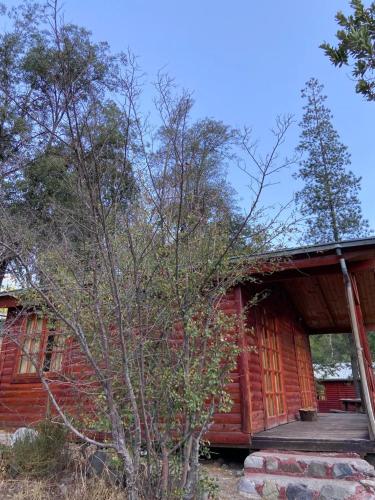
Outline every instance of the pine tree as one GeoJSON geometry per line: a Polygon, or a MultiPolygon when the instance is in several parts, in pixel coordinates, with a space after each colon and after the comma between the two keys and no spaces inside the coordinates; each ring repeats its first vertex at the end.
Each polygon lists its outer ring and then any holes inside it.
{"type": "Polygon", "coordinates": [[[368,221],[363,218],[359,197],[361,178],[356,176],[347,168],[351,163],[349,154],[345,145],[341,143],[339,136],[332,124],[332,113],[326,105],[326,97],[323,93],[323,86],[314,78],[310,78],[302,92],[302,96],[306,101],[301,127],[300,142],[297,149],[301,155],[300,168],[295,177],[304,181],[304,187],[295,195],[302,214],[306,219],[306,230],[303,239],[308,243],[323,243],[348,239],[364,236],[368,233],[368,221]]]}

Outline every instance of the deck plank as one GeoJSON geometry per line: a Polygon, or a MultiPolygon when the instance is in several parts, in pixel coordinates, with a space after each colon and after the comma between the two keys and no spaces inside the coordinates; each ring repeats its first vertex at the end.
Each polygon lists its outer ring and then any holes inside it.
{"type": "Polygon", "coordinates": [[[369,439],[369,435],[366,415],[357,413],[342,413],[338,414],[319,414],[317,422],[306,422],[296,421],[285,424],[257,433],[252,437],[251,446],[254,449],[265,449],[276,448],[293,450],[318,451],[352,451],[361,453],[368,452],[375,452],[375,442],[369,439]]]}

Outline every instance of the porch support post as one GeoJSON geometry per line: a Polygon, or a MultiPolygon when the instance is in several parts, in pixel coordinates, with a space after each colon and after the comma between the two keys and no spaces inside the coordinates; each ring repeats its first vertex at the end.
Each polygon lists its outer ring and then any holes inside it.
{"type": "Polygon", "coordinates": [[[340,257],[340,264],[344,280],[350,319],[354,338],[357,356],[361,382],[362,392],[366,407],[369,425],[369,431],[371,440],[375,438],[375,420],[374,411],[369,388],[363,353],[363,349],[361,341],[354,295],[352,286],[345,259],[342,255],[340,248],[337,248],[337,253],[340,257]]]}
{"type": "Polygon", "coordinates": [[[242,292],[241,286],[240,285],[235,288],[235,293],[236,311],[239,317],[238,322],[239,344],[241,351],[239,355],[238,365],[239,369],[239,379],[241,399],[241,429],[243,433],[251,434],[251,396],[250,389],[249,366],[249,357],[247,336],[243,318],[244,308],[242,292]]]}

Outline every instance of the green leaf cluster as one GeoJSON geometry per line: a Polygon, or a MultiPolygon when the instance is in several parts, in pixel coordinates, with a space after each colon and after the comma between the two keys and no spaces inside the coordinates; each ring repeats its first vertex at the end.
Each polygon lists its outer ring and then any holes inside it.
{"type": "Polygon", "coordinates": [[[339,41],[336,47],[326,42],[321,45],[321,47],[334,65],[339,67],[350,65],[352,68],[352,74],[356,82],[356,91],[364,96],[367,100],[371,101],[375,100],[375,80],[374,76],[375,66],[375,2],[373,2],[366,8],[362,0],[353,0],[349,3],[354,13],[345,16],[341,11],[337,13],[336,18],[337,22],[341,28],[337,31],[336,36],[339,41]]]}

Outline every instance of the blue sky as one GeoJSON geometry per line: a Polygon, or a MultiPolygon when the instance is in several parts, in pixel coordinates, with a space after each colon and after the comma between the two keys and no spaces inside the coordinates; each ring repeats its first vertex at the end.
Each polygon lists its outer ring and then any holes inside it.
{"type": "MultiPolygon", "coordinates": [[[[222,0],[64,0],[65,20],[85,26],[92,31],[95,39],[108,41],[115,52],[129,47],[139,58],[139,62],[151,83],[160,68],[164,68],[182,86],[194,91],[196,117],[210,116],[237,127],[250,125],[265,152],[270,145],[269,130],[276,115],[286,113],[295,115],[296,124],[289,135],[284,150],[292,152],[298,141],[298,122],[301,116],[300,88],[313,75],[324,83],[329,105],[334,115],[334,124],[352,155],[352,170],[363,177],[361,198],[364,214],[375,229],[375,206],[373,202],[375,180],[374,157],[374,129],[375,103],[369,103],[355,93],[348,68],[340,70],[332,66],[319,47],[322,41],[334,41],[337,27],[334,17],[338,9],[348,10],[348,1],[340,0],[236,0],[231,2],[222,0]]],[[[283,203],[291,199],[297,185],[288,172],[280,176],[278,185],[270,189],[266,196],[266,203],[283,203]]],[[[245,177],[234,167],[230,167],[228,173],[230,180],[239,193],[243,208],[250,202],[245,177]]]]}

